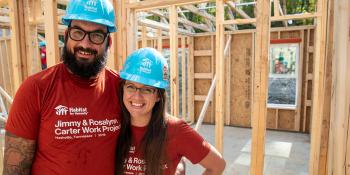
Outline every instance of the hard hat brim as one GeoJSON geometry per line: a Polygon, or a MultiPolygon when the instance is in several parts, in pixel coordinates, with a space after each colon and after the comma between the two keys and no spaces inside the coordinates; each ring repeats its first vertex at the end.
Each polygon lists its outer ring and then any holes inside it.
{"type": "Polygon", "coordinates": [[[125,80],[131,81],[146,85],[151,86],[158,88],[167,89],[169,85],[170,84],[166,81],[158,81],[151,79],[136,75],[126,73],[121,71],[120,73],[120,77],[125,80]]]}
{"type": "Polygon", "coordinates": [[[64,16],[62,19],[63,24],[69,26],[72,20],[78,20],[90,22],[95,23],[102,25],[107,26],[108,30],[108,32],[112,33],[117,31],[117,29],[115,25],[109,21],[105,19],[96,19],[96,18],[85,15],[80,15],[70,14],[72,15],[64,16]]]}

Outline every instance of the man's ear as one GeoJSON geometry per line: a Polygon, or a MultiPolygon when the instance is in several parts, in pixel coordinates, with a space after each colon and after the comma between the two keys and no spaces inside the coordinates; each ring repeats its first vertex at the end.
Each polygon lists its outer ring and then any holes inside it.
{"type": "Polygon", "coordinates": [[[111,47],[112,45],[112,37],[111,36],[107,37],[109,38],[108,42],[109,42],[108,46],[111,47]]]}

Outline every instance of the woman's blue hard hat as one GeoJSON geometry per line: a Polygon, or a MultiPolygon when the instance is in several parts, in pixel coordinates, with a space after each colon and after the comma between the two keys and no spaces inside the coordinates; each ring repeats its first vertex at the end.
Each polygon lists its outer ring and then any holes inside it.
{"type": "Polygon", "coordinates": [[[167,89],[169,85],[168,72],[168,65],[166,60],[161,53],[153,48],[142,48],[135,51],[130,55],[129,55],[124,64],[123,68],[120,72],[120,77],[123,79],[158,88],[167,89]]]}

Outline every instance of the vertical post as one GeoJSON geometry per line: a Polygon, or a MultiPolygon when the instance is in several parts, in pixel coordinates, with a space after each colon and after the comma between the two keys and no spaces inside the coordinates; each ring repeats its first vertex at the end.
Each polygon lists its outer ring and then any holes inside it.
{"type": "Polygon", "coordinates": [[[304,34],[304,30],[300,30],[301,42],[299,48],[299,58],[298,71],[297,78],[298,76],[297,85],[298,90],[297,93],[297,102],[295,120],[294,126],[294,130],[299,132],[301,129],[300,130],[301,122],[301,105],[302,99],[301,101],[302,95],[301,97],[302,91],[302,87],[303,89],[302,83],[303,85],[302,77],[303,71],[304,53],[304,45],[305,39],[304,34]]]}
{"type": "Polygon", "coordinates": [[[31,25],[30,26],[29,19],[30,17],[34,22],[38,16],[35,15],[39,14],[36,12],[41,9],[36,6],[41,4],[37,3],[41,1],[37,0],[24,0],[24,7],[25,27],[26,43],[27,63],[27,69],[28,75],[31,75],[41,70],[39,53],[39,49],[37,39],[37,28],[35,24],[31,25]]]}
{"type": "MultiPolygon", "coordinates": [[[[138,23],[137,25],[136,11],[133,9],[128,8],[127,11],[127,27],[125,32],[127,33],[127,37],[126,42],[127,45],[126,52],[127,55],[131,54],[135,49],[136,51],[137,45],[137,29],[138,23]]],[[[129,3],[132,3],[136,0],[129,0],[129,3]]],[[[126,59],[126,58],[127,57],[123,58],[126,59]]]]}
{"type": "Polygon", "coordinates": [[[170,69],[171,70],[170,75],[170,83],[171,91],[170,89],[171,95],[171,114],[177,117],[179,116],[179,84],[178,71],[179,67],[178,58],[178,36],[177,32],[178,24],[178,17],[176,5],[171,5],[173,6],[170,6],[170,35],[170,66],[171,64],[170,69]]]}
{"type": "Polygon", "coordinates": [[[194,114],[194,77],[194,50],[193,41],[193,37],[188,37],[187,40],[187,44],[189,48],[188,59],[188,66],[187,70],[188,82],[188,93],[187,91],[188,97],[188,103],[187,101],[188,106],[191,106],[188,109],[189,118],[191,122],[193,122],[195,121],[194,114]]]}
{"type": "Polygon", "coordinates": [[[224,115],[224,82],[225,78],[224,63],[224,24],[223,26],[224,18],[224,0],[216,0],[216,62],[216,67],[215,69],[217,77],[217,83],[215,91],[215,98],[216,102],[215,107],[215,145],[219,152],[223,154],[223,137],[224,115]]]}
{"type": "MultiPolygon", "coordinates": [[[[225,71],[227,75],[225,77],[226,81],[225,94],[225,115],[225,123],[226,125],[230,125],[231,115],[230,116],[231,112],[231,45],[232,41],[230,41],[229,46],[228,50],[227,48],[227,53],[225,56],[225,71]]],[[[226,38],[229,40],[231,36],[228,34],[226,38]]]]}
{"type": "Polygon", "coordinates": [[[350,135],[349,131],[350,123],[350,75],[349,77],[350,57],[350,2],[348,1],[334,1],[334,11],[336,14],[334,18],[334,35],[329,37],[334,37],[334,46],[332,51],[334,55],[332,73],[332,85],[331,108],[329,142],[328,155],[327,159],[328,165],[327,169],[329,175],[333,174],[348,175],[350,171],[350,135]]]}
{"type": "Polygon", "coordinates": [[[147,47],[147,30],[145,25],[143,25],[142,28],[142,33],[141,37],[142,47],[147,47]]]}
{"type": "Polygon", "coordinates": [[[44,0],[45,12],[44,16],[45,22],[45,33],[46,47],[47,67],[50,67],[54,65],[60,61],[58,46],[58,41],[57,12],[57,0],[46,0],[45,2],[44,0]]]}
{"type": "Polygon", "coordinates": [[[252,117],[252,135],[251,162],[250,175],[262,175],[264,167],[264,153],[265,143],[266,121],[266,116],[267,110],[266,106],[267,102],[268,74],[268,58],[269,54],[270,34],[270,0],[261,0],[257,2],[257,7],[256,5],[257,15],[256,35],[255,40],[255,54],[254,69],[253,92],[252,117]]]}
{"type": "Polygon", "coordinates": [[[279,12],[279,8],[280,4],[279,0],[274,0],[274,15],[275,17],[280,16],[279,12]]]}
{"type": "Polygon", "coordinates": [[[185,120],[187,115],[187,111],[186,108],[187,104],[186,95],[186,62],[186,37],[182,35],[181,38],[181,54],[182,62],[181,60],[182,72],[182,105],[182,119],[185,120]]]}
{"type": "Polygon", "coordinates": [[[9,4],[10,14],[9,14],[11,21],[10,19],[11,31],[11,47],[12,63],[13,79],[13,83],[14,87],[13,92],[16,92],[20,85],[23,79],[22,73],[21,54],[21,44],[22,40],[20,34],[20,28],[24,26],[20,26],[20,19],[18,5],[19,2],[16,0],[8,0],[9,4]]]}
{"type": "Polygon", "coordinates": [[[327,24],[327,0],[317,0],[317,12],[319,15],[316,19],[316,25],[317,25],[315,33],[315,43],[314,70],[313,85],[312,104],[311,133],[310,155],[309,170],[309,175],[319,175],[319,163],[320,153],[321,135],[322,131],[321,129],[323,116],[321,111],[322,111],[324,104],[324,82],[325,78],[324,74],[325,64],[326,46],[327,24]]]}
{"type": "Polygon", "coordinates": [[[126,11],[125,4],[125,0],[116,0],[116,6],[114,6],[116,13],[116,15],[117,31],[115,35],[117,35],[111,40],[114,42],[111,42],[115,45],[116,53],[114,53],[116,56],[116,60],[115,66],[116,64],[116,68],[119,72],[122,68],[123,64],[127,54],[126,48],[127,44],[126,39],[126,25],[124,24],[127,18],[126,17],[126,11]]]}
{"type": "MultiPolygon", "coordinates": [[[[117,67],[116,62],[116,52],[118,48],[117,49],[117,44],[114,43],[117,43],[117,34],[115,33],[111,33],[110,36],[112,40],[112,44],[109,49],[107,64],[108,67],[112,69],[116,70],[117,67]]],[[[112,4],[115,10],[116,10],[117,6],[116,1],[112,0],[109,1],[112,3],[112,4]]],[[[116,20],[121,20],[118,18],[116,18],[116,20]]],[[[117,14],[116,15],[117,17],[117,14]]]]}
{"type": "Polygon", "coordinates": [[[157,50],[160,52],[162,52],[163,47],[162,40],[163,42],[162,37],[162,30],[160,29],[158,29],[158,33],[157,46],[157,50]]]}

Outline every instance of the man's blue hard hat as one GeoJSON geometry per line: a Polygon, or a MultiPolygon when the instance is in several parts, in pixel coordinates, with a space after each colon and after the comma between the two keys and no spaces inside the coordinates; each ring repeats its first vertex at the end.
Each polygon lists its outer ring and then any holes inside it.
{"type": "Polygon", "coordinates": [[[62,21],[65,25],[69,26],[71,22],[71,20],[80,20],[84,21],[91,22],[107,26],[109,32],[114,32],[118,29],[116,29],[115,20],[115,12],[113,6],[109,0],[71,0],[68,5],[66,12],[66,15],[62,17],[62,21]]]}
{"type": "Polygon", "coordinates": [[[168,88],[169,84],[168,75],[168,65],[166,60],[161,53],[156,50],[152,48],[142,48],[135,51],[130,55],[128,57],[124,65],[122,70],[120,72],[120,77],[123,79],[158,88],[162,88],[164,89],[168,88]]]}
{"type": "Polygon", "coordinates": [[[46,45],[45,41],[41,41],[40,43],[39,41],[39,47],[41,47],[46,46],[46,45]]]}

